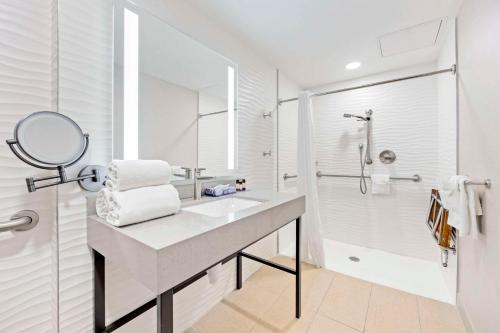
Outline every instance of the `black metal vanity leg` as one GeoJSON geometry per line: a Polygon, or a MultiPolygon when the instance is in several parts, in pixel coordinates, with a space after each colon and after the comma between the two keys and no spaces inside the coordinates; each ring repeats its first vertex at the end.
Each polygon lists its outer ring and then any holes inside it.
{"type": "Polygon", "coordinates": [[[94,277],[94,332],[99,333],[104,332],[106,327],[105,324],[105,257],[93,249],[94,277]]]}
{"type": "Polygon", "coordinates": [[[300,217],[296,219],[296,265],[295,272],[296,270],[295,283],[295,288],[296,310],[296,317],[297,319],[301,317],[301,273],[300,250],[300,243],[301,223],[301,219],[300,217]]]}
{"type": "Polygon", "coordinates": [[[236,279],[237,288],[238,290],[242,288],[242,257],[240,253],[237,254],[236,263],[237,261],[236,274],[237,274],[236,279]]]}
{"type": "Polygon", "coordinates": [[[157,296],[157,333],[173,333],[173,289],[170,289],[157,296]]]}

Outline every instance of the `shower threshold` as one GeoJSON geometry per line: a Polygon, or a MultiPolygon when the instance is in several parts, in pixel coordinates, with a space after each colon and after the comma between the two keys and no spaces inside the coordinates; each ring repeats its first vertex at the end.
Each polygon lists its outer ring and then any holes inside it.
{"type": "MultiPolygon", "coordinates": [[[[401,290],[410,293],[448,303],[455,304],[455,300],[452,296],[444,280],[443,271],[438,261],[434,262],[373,249],[348,244],[328,239],[323,239],[326,269],[357,278],[374,283],[401,290]],[[351,259],[353,257],[359,259],[358,261],[351,259]]],[[[281,253],[288,256],[294,252],[293,247],[287,249],[281,253]]]]}

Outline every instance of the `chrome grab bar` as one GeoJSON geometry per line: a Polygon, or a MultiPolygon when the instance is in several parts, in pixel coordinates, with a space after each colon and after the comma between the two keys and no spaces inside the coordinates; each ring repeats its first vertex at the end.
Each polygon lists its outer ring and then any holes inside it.
{"type": "Polygon", "coordinates": [[[299,176],[297,175],[289,175],[288,173],[284,173],[283,178],[284,182],[285,181],[292,178],[296,178],[299,176]]]}
{"type": "MultiPolygon", "coordinates": [[[[355,175],[343,175],[327,174],[320,172],[322,171],[317,171],[316,175],[318,178],[325,177],[346,178],[361,178],[361,176],[355,175]]],[[[412,177],[390,177],[391,180],[410,180],[416,182],[420,182],[422,179],[420,175],[416,174],[412,177]]],[[[285,181],[292,178],[296,178],[299,176],[295,175],[291,175],[287,173],[283,174],[283,178],[285,181]]],[[[368,176],[364,177],[369,179],[372,177],[368,176]]]]}
{"type": "Polygon", "coordinates": [[[0,223],[0,232],[11,231],[25,231],[34,228],[38,224],[39,218],[38,214],[34,211],[30,210],[22,210],[11,216],[9,221],[7,222],[0,223]]]}
{"type": "MultiPolygon", "coordinates": [[[[361,176],[355,175],[343,175],[325,174],[320,171],[317,171],[316,176],[319,178],[324,177],[347,178],[361,178],[361,176]]],[[[477,185],[484,186],[489,189],[492,185],[492,180],[488,178],[481,181],[470,181],[466,182],[466,185],[477,185]]],[[[420,175],[416,174],[412,177],[390,177],[391,180],[410,180],[415,182],[419,182],[423,179],[420,175]]],[[[299,176],[297,175],[292,175],[284,172],[283,176],[283,180],[286,181],[289,179],[296,178],[299,176]]],[[[365,176],[365,178],[372,178],[369,176],[365,176]]]]}
{"type": "MultiPolygon", "coordinates": [[[[345,175],[325,174],[320,171],[317,171],[316,175],[318,176],[316,177],[327,177],[348,178],[361,178],[361,176],[353,175],[345,175]]],[[[420,175],[416,174],[412,176],[414,177],[390,177],[391,180],[408,180],[416,182],[420,182],[422,179],[420,175]]],[[[371,178],[369,175],[365,176],[363,177],[366,178],[370,179],[371,178]]]]}

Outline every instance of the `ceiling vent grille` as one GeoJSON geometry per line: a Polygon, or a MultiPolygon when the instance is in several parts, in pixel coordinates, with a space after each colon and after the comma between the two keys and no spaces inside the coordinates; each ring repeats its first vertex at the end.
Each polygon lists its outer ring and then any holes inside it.
{"type": "Polygon", "coordinates": [[[446,19],[442,18],[413,26],[404,29],[389,33],[379,37],[379,44],[382,57],[386,57],[421,49],[435,46],[445,20],[446,19]]]}

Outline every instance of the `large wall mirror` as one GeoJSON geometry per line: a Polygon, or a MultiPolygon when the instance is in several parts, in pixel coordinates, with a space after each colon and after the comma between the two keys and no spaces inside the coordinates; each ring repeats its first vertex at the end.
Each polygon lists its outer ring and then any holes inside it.
{"type": "Polygon", "coordinates": [[[231,61],[175,29],[160,18],[130,2],[123,0],[115,0],[114,90],[113,133],[113,158],[118,159],[157,159],[164,160],[175,166],[174,173],[181,177],[186,173],[182,168],[206,168],[203,175],[212,176],[232,175],[236,167],[237,138],[236,101],[237,66],[231,61]]]}

